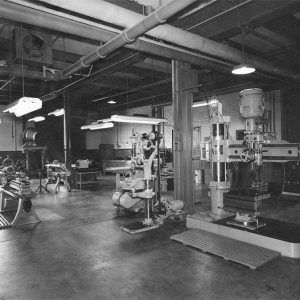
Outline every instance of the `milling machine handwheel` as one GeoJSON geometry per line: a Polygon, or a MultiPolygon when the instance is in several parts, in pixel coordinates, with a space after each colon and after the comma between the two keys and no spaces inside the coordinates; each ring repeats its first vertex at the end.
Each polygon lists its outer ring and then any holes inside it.
{"type": "Polygon", "coordinates": [[[242,162],[247,162],[245,163],[253,162],[255,159],[255,151],[254,149],[246,148],[241,151],[240,157],[242,162]]]}

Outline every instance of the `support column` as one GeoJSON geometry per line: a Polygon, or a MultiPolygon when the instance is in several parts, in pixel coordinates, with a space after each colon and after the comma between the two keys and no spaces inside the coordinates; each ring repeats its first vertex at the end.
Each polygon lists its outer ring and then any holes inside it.
{"type": "Polygon", "coordinates": [[[173,60],[172,63],[172,83],[173,105],[174,126],[173,137],[173,142],[174,178],[174,199],[181,199],[184,203],[184,209],[189,213],[193,213],[194,209],[194,174],[192,160],[192,140],[193,124],[192,115],[193,93],[196,91],[192,87],[197,85],[197,72],[191,70],[190,65],[182,62],[173,60]]]}
{"type": "MultiPolygon", "coordinates": [[[[157,160],[158,162],[157,167],[157,171],[156,194],[156,200],[161,201],[161,172],[160,153],[160,147],[162,147],[162,142],[161,140],[157,142],[157,160]]],[[[156,107],[152,107],[152,117],[163,118],[163,108],[160,106],[156,107]]],[[[152,128],[153,131],[157,131],[160,135],[162,132],[161,128],[162,126],[160,125],[153,125],[152,128]]]]}
{"type": "Polygon", "coordinates": [[[64,115],[64,154],[65,164],[67,168],[70,168],[71,161],[70,160],[70,150],[71,146],[70,141],[70,103],[69,99],[63,94],[64,115]]]}

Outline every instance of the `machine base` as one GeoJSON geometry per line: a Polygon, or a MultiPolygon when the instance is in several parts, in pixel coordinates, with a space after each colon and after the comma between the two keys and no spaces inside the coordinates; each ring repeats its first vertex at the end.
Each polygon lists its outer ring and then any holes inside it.
{"type": "Polygon", "coordinates": [[[280,252],[284,256],[295,258],[300,258],[300,225],[266,218],[259,218],[259,221],[266,224],[265,226],[254,230],[250,230],[245,228],[237,227],[234,225],[228,224],[228,221],[232,221],[232,218],[226,218],[218,220],[213,220],[209,215],[209,213],[204,213],[200,214],[196,214],[188,216],[186,226],[191,229],[199,229],[244,242],[269,249],[280,252]]]}
{"type": "Polygon", "coordinates": [[[120,227],[120,229],[131,234],[135,234],[151,230],[155,229],[159,227],[159,224],[155,223],[152,224],[148,226],[143,224],[143,222],[139,221],[137,222],[131,223],[127,225],[123,226],[120,227]]]}

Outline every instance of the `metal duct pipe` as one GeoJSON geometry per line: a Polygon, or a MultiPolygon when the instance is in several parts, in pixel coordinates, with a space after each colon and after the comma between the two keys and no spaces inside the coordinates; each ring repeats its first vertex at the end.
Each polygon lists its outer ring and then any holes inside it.
{"type": "Polygon", "coordinates": [[[1,68],[0,71],[0,75],[7,76],[11,75],[17,77],[22,77],[23,75],[27,78],[37,79],[44,80],[52,80],[55,78],[43,77],[43,73],[38,71],[24,70],[23,72],[16,66],[14,65],[9,68],[1,68]]]}
{"type": "MultiPolygon", "coordinates": [[[[192,33],[180,29],[167,24],[157,26],[157,27],[147,32],[147,35],[195,50],[223,59],[237,63],[241,63],[243,56],[242,52],[236,49],[192,33]]],[[[98,19],[113,24],[124,27],[130,27],[143,20],[143,16],[139,14],[121,7],[102,0],[85,0],[85,4],[83,5],[78,1],[73,1],[71,9],[66,0],[40,0],[42,2],[54,5],[98,19]],[[102,14],[98,14],[100,10],[102,14]]],[[[300,78],[289,70],[282,68],[280,68],[264,60],[254,56],[245,54],[245,58],[248,63],[255,66],[259,70],[281,76],[285,77],[288,76],[299,81],[300,78]]],[[[18,0],[9,0],[13,2],[18,0]]],[[[216,2],[214,0],[208,3],[216,2]]]]}
{"type": "MultiPolygon", "coordinates": [[[[104,27],[100,24],[81,18],[70,15],[21,0],[11,0],[10,2],[16,3],[19,5],[15,5],[7,2],[1,2],[0,17],[18,22],[25,23],[35,26],[46,28],[50,30],[54,30],[64,32],[69,34],[83,37],[105,42],[116,36],[115,31],[120,32],[120,31],[112,28],[111,31],[107,31],[107,26],[104,27]]],[[[222,61],[184,49],[154,41],[140,36],[134,43],[125,45],[126,48],[167,58],[171,57],[174,59],[186,62],[195,65],[207,67],[221,71],[226,72],[230,71],[230,68],[224,67],[222,61]]],[[[225,64],[232,67],[232,64],[227,63],[225,64]]]]}
{"type": "Polygon", "coordinates": [[[103,45],[97,48],[89,54],[84,56],[80,60],[63,70],[62,71],[63,76],[68,76],[74,73],[83,68],[87,67],[94,62],[105,57],[112,52],[120,48],[126,44],[130,44],[136,40],[136,38],[158,25],[165,22],[169,17],[175,14],[191,4],[198,0],[188,0],[182,1],[178,0],[174,0],[158,9],[146,17],[130,28],[128,28],[123,31],[118,35],[103,45]]]}

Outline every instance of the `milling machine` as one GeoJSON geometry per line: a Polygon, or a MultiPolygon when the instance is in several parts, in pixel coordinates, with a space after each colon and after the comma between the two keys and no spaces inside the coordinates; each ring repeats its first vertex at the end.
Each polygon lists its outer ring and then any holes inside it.
{"type": "MultiPolygon", "coordinates": [[[[142,222],[137,222],[120,227],[123,230],[130,233],[137,233],[157,228],[167,218],[172,215],[179,216],[182,214],[183,202],[180,200],[174,200],[172,201],[160,198],[158,191],[160,184],[160,143],[162,136],[157,132],[153,131],[148,134],[144,133],[142,134],[134,133],[131,138],[132,142],[132,156],[130,161],[126,166],[121,168],[128,171],[129,177],[125,177],[123,181],[120,182],[118,190],[114,192],[112,199],[114,205],[131,211],[137,212],[144,211],[144,218],[142,222]],[[157,171],[155,170],[154,161],[157,160],[156,167],[157,171]]],[[[111,171],[118,168],[110,168],[111,171]]]]}

